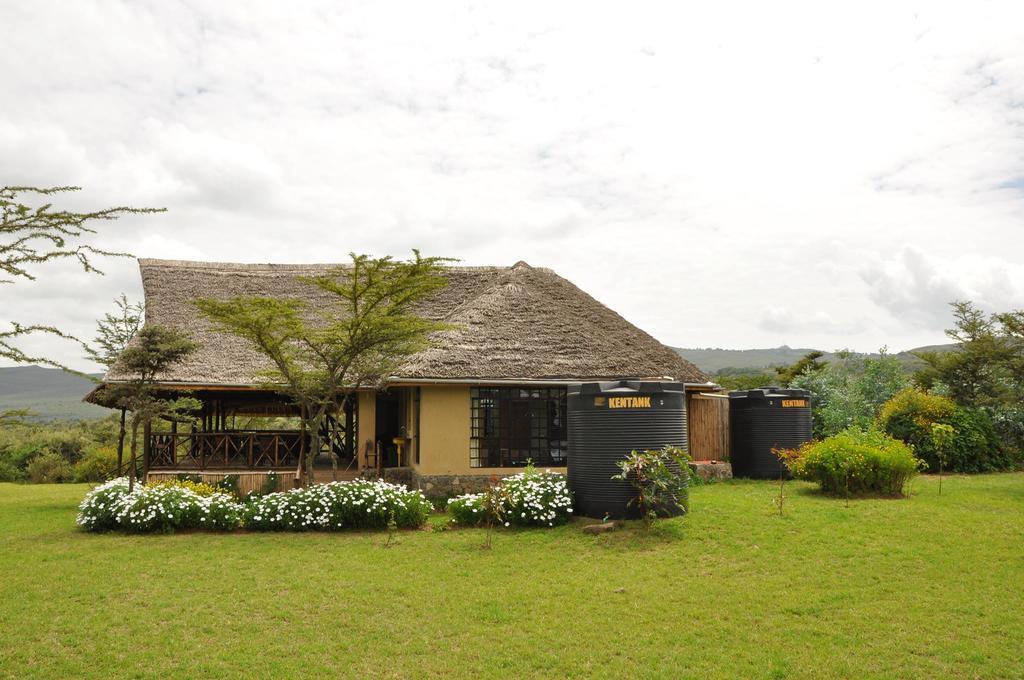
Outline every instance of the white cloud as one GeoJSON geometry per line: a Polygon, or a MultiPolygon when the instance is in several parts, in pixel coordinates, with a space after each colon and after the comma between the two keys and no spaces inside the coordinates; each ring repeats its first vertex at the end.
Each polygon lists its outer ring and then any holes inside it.
{"type": "Polygon", "coordinates": [[[950,325],[950,303],[959,300],[971,300],[987,311],[1005,311],[1024,307],[1024,268],[999,257],[968,254],[952,258],[930,257],[917,248],[908,247],[898,256],[864,268],[862,276],[870,288],[871,300],[903,322],[930,327],[950,325]]]}
{"type": "MultiPolygon", "coordinates": [[[[98,242],[145,256],[251,261],[319,261],[342,258],[349,250],[401,254],[413,247],[479,264],[527,262],[552,267],[666,342],[679,345],[740,347],[778,345],[898,349],[942,340],[944,295],[973,294],[1003,308],[1024,306],[1015,283],[999,298],[1000,276],[1013,283],[1024,265],[1024,11],[1019,4],[863,3],[841,10],[823,3],[719,5],[535,3],[178,3],[86,1],[67,4],[7,3],[0,10],[8,44],[0,58],[6,76],[0,119],[0,183],[82,184],[88,191],[69,200],[82,207],[129,203],[166,206],[170,212],[106,225],[98,242]]],[[[0,291],[1,318],[62,319],[84,333],[119,291],[140,292],[135,264],[113,261],[107,278],[82,279],[62,266],[37,284],[0,291]]]]}

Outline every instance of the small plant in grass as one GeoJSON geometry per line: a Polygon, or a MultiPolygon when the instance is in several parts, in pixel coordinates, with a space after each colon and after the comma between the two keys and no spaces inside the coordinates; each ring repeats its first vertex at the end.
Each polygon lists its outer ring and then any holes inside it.
{"type": "Polygon", "coordinates": [[[387,548],[391,547],[393,544],[398,542],[394,539],[398,528],[393,509],[388,515],[387,530],[387,541],[384,547],[387,548]]]}
{"type": "Polygon", "coordinates": [[[680,512],[688,512],[689,457],[681,448],[668,446],[657,450],[633,451],[617,464],[621,472],[611,478],[626,481],[637,491],[635,496],[628,504],[638,509],[648,530],[659,516],[665,516],[680,512]]]}
{"type": "MultiPolygon", "coordinates": [[[[497,477],[492,475],[489,488],[483,495],[481,504],[485,529],[485,539],[484,548],[490,550],[492,546],[492,534],[495,523],[503,523],[505,515],[506,491],[498,482],[497,477]]],[[[509,522],[504,522],[505,526],[509,526],[509,522]]]]}
{"type": "Polygon", "coordinates": [[[780,516],[784,515],[785,487],[785,483],[789,475],[790,469],[800,454],[800,449],[773,448],[772,452],[778,459],[781,465],[779,480],[779,484],[778,495],[773,499],[773,503],[777,508],[780,516]]]}
{"type": "Polygon", "coordinates": [[[957,433],[954,427],[950,425],[942,423],[932,423],[930,428],[931,432],[931,437],[938,462],[939,484],[939,495],[941,495],[943,474],[948,450],[957,433]]]}

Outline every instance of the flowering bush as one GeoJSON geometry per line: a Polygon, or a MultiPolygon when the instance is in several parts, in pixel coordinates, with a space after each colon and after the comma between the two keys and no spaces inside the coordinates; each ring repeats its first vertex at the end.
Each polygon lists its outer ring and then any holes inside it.
{"type": "Polygon", "coordinates": [[[462,525],[471,526],[481,524],[485,521],[484,508],[485,493],[467,494],[451,498],[448,502],[447,509],[453,523],[462,525]]]}
{"type": "Polygon", "coordinates": [[[167,532],[179,529],[233,530],[240,525],[242,506],[225,494],[217,493],[203,496],[188,488],[177,486],[159,484],[140,487],[120,501],[117,521],[123,530],[135,532],[167,532]]]}
{"type": "Polygon", "coordinates": [[[165,481],[138,487],[129,495],[126,478],[119,478],[91,490],[81,504],[77,522],[83,528],[94,531],[117,529],[134,532],[165,532],[181,529],[233,530],[243,525],[253,530],[331,530],[355,528],[420,527],[426,522],[433,507],[421,493],[381,481],[336,482],[262,496],[243,504],[234,501],[231,496],[205,485],[186,480],[165,481]]]}
{"type": "Polygon", "coordinates": [[[548,472],[538,472],[531,464],[524,472],[504,479],[499,486],[482,493],[458,496],[449,501],[448,510],[454,523],[472,526],[484,523],[487,519],[489,494],[497,496],[491,500],[500,508],[499,515],[505,525],[530,526],[552,526],[565,523],[572,513],[572,499],[564,475],[548,472]]]}
{"type": "Polygon", "coordinates": [[[190,488],[176,484],[162,483],[137,487],[132,493],[128,494],[128,481],[124,478],[118,478],[92,489],[81,503],[77,523],[83,528],[93,531],[116,529],[135,532],[165,532],[181,529],[233,530],[240,525],[242,506],[225,494],[217,493],[202,495],[190,488]]]}
{"type": "Polygon", "coordinates": [[[850,428],[826,439],[804,444],[787,464],[796,478],[818,482],[825,493],[861,495],[866,494],[902,495],[906,483],[924,466],[924,462],[915,457],[910,446],[879,431],[850,428]]]}
{"type": "Polygon", "coordinates": [[[152,487],[184,488],[190,490],[200,496],[211,496],[218,493],[224,493],[219,489],[207,483],[194,481],[190,479],[175,479],[171,480],[164,480],[157,482],[153,482],[147,486],[152,487]]]}
{"type": "Polygon", "coordinates": [[[79,512],[76,519],[78,525],[90,531],[104,531],[119,528],[118,515],[120,504],[128,494],[128,479],[121,477],[109,481],[89,491],[79,506],[79,512]]]}
{"type": "Polygon", "coordinates": [[[389,522],[400,528],[412,528],[422,526],[426,521],[432,509],[430,502],[418,491],[410,491],[403,485],[390,484],[382,480],[374,481],[357,480],[329,483],[277,493],[271,493],[251,500],[245,507],[244,520],[248,528],[259,530],[309,530],[370,529],[388,528],[389,522]]]}

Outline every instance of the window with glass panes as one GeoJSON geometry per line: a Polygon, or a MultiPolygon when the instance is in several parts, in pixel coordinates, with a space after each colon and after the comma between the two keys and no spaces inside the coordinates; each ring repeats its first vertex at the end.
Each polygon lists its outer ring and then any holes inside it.
{"type": "Polygon", "coordinates": [[[539,466],[560,466],[566,464],[567,445],[566,414],[567,392],[564,388],[508,387],[480,387],[471,389],[471,467],[524,467],[529,460],[539,466]]]}

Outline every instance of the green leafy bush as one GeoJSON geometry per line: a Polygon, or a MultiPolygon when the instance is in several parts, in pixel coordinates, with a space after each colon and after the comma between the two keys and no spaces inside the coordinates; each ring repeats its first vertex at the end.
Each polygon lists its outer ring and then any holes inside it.
{"type": "Polygon", "coordinates": [[[311,487],[270,494],[251,499],[245,506],[244,519],[246,527],[258,530],[285,530],[294,531],[313,530],[380,529],[387,528],[390,523],[399,528],[415,528],[424,525],[432,509],[432,504],[418,491],[410,491],[403,485],[390,484],[381,480],[375,481],[356,480],[316,485],[311,487]]]}
{"type": "Polygon", "coordinates": [[[805,443],[788,463],[790,471],[798,478],[818,483],[825,493],[840,495],[867,495],[876,494],[890,496],[903,495],[906,483],[916,475],[924,463],[914,456],[911,446],[880,431],[850,428],[823,440],[805,443]]]}
{"type": "Polygon", "coordinates": [[[688,512],[689,457],[681,448],[667,446],[660,450],[632,451],[624,460],[616,462],[622,472],[611,478],[629,482],[636,491],[636,496],[630,501],[630,505],[638,510],[641,516],[648,524],[659,516],[673,515],[677,512],[688,512]]]}
{"type": "Polygon", "coordinates": [[[57,483],[73,480],[73,469],[71,464],[57,453],[48,451],[35,456],[29,462],[26,469],[26,474],[29,480],[34,483],[57,483]]]}
{"type": "Polygon", "coordinates": [[[913,446],[916,456],[925,461],[927,471],[938,471],[939,463],[932,435],[932,424],[944,424],[952,426],[955,431],[946,451],[945,469],[950,472],[973,473],[1003,470],[1013,466],[1013,458],[1002,446],[991,419],[984,410],[960,407],[947,397],[926,393],[916,389],[907,389],[898,393],[883,406],[879,414],[878,425],[884,432],[913,446]]]}
{"type": "Polygon", "coordinates": [[[239,483],[240,479],[238,474],[227,474],[220,480],[212,485],[215,489],[236,499],[241,498],[239,483]]]}
{"type": "Polygon", "coordinates": [[[547,471],[540,472],[530,464],[522,473],[505,478],[495,487],[479,494],[467,494],[450,499],[447,507],[454,523],[467,526],[475,526],[486,522],[489,514],[493,515],[507,526],[554,526],[566,523],[572,514],[572,498],[564,475],[547,471]],[[491,507],[498,512],[487,512],[491,507]]]}
{"type": "Polygon", "coordinates": [[[17,466],[14,462],[4,457],[0,457],[0,482],[16,482],[23,481],[25,477],[24,471],[17,466]]]}
{"type": "Polygon", "coordinates": [[[87,449],[80,461],[74,465],[73,474],[75,482],[102,482],[112,478],[117,473],[117,457],[115,448],[102,446],[94,446],[87,449]]]}

